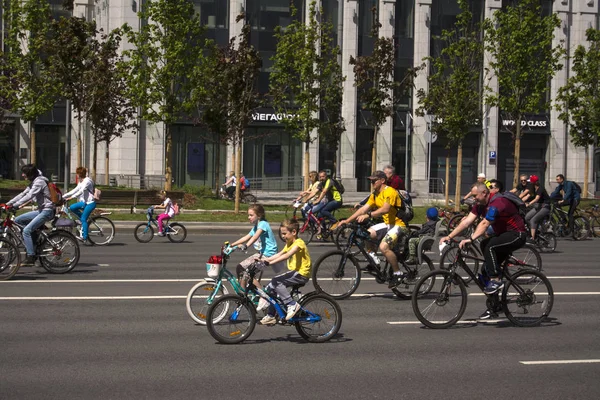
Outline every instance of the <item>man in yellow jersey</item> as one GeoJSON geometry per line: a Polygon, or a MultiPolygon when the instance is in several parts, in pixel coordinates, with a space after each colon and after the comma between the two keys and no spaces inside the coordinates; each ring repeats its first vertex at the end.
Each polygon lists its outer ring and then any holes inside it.
{"type": "Polygon", "coordinates": [[[390,264],[394,272],[389,285],[390,288],[397,286],[401,281],[404,274],[400,271],[398,263],[397,257],[393,250],[396,244],[399,240],[403,242],[406,236],[406,225],[397,214],[397,209],[402,206],[400,197],[396,189],[386,185],[387,175],[382,171],[375,171],[369,178],[373,187],[373,192],[369,197],[366,204],[360,208],[346,220],[339,223],[341,224],[351,222],[355,220],[361,223],[370,218],[382,217],[384,222],[373,226],[368,229],[371,239],[376,240],[381,240],[379,248],[390,264]]]}

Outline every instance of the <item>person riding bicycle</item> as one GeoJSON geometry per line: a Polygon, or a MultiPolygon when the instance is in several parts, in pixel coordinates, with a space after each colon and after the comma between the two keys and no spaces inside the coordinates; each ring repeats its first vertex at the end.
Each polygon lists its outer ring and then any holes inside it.
{"type": "Polygon", "coordinates": [[[173,206],[173,203],[171,199],[167,197],[167,192],[164,190],[162,190],[159,195],[161,200],[161,204],[153,206],[154,209],[164,209],[164,213],[161,213],[157,218],[157,222],[159,231],[157,235],[164,237],[166,235],[164,231],[163,221],[171,219],[175,214],[175,210],[173,206]]]}
{"type": "MultiPolygon", "coordinates": [[[[372,240],[381,240],[379,248],[390,264],[394,272],[391,280],[389,284],[389,289],[397,286],[401,281],[404,275],[399,269],[398,260],[394,250],[396,243],[400,242],[400,248],[404,249],[404,241],[406,237],[406,225],[398,214],[398,209],[402,207],[402,201],[396,189],[386,185],[387,177],[383,171],[375,171],[372,175],[368,177],[373,187],[373,191],[366,204],[361,207],[348,218],[345,220],[340,221],[340,226],[356,220],[360,223],[371,218],[379,217],[383,217],[383,223],[378,224],[371,226],[368,230],[372,240]]],[[[375,249],[369,248],[369,252],[375,249]]],[[[367,241],[368,248],[371,247],[367,241]]]]}
{"type": "Polygon", "coordinates": [[[227,181],[221,185],[225,187],[225,191],[230,200],[234,198],[235,189],[236,185],[236,179],[235,172],[231,171],[229,177],[225,180],[227,181]]]}
{"type": "Polygon", "coordinates": [[[567,205],[569,206],[568,215],[568,228],[572,231],[573,226],[574,214],[580,202],[581,198],[579,191],[577,190],[574,182],[565,180],[564,174],[560,174],[556,176],[556,181],[558,185],[555,189],[550,196],[552,200],[560,198],[560,191],[564,192],[562,199],[558,201],[558,205],[562,207],[567,205]]]}
{"type": "Polygon", "coordinates": [[[330,221],[333,226],[337,221],[332,214],[332,212],[342,207],[343,201],[342,196],[332,178],[328,177],[326,171],[322,170],[319,173],[320,186],[321,191],[316,201],[317,205],[313,207],[313,213],[322,217],[326,220],[330,221]],[[324,198],[328,201],[323,202],[324,198]]]}
{"type": "MultiPolygon", "coordinates": [[[[482,183],[486,185],[489,189],[490,183],[491,182],[486,179],[486,175],[483,173],[479,173],[477,177],[477,182],[475,183],[482,183]]],[[[460,203],[463,204],[465,204],[465,200],[469,199],[472,195],[473,196],[472,192],[470,191],[462,198],[460,203]]]]}
{"type": "Polygon", "coordinates": [[[64,194],[63,199],[67,201],[77,197],[79,201],[73,204],[69,207],[72,212],[79,217],[82,226],[81,235],[75,237],[86,245],[91,243],[88,240],[88,234],[89,230],[88,221],[89,216],[96,207],[96,202],[94,195],[95,186],[93,180],[89,177],[87,177],[87,169],[81,166],[76,169],[76,173],[79,178],[79,183],[74,189],[64,194]]]}
{"type": "MultiPolygon", "coordinates": [[[[310,280],[312,263],[306,244],[301,238],[298,238],[299,226],[297,220],[286,220],[281,223],[281,234],[287,243],[280,252],[265,259],[268,263],[279,263],[287,260],[287,265],[288,271],[275,275],[265,289],[269,293],[275,292],[287,307],[287,314],[285,319],[288,320],[292,318],[297,314],[301,307],[291,296],[286,287],[305,284],[310,280]]],[[[276,322],[274,306],[270,305],[266,316],[261,320],[261,324],[266,325],[274,325],[276,322]]]]}
{"type": "Polygon", "coordinates": [[[534,198],[526,204],[530,209],[528,213],[526,214],[525,219],[530,225],[531,240],[535,241],[537,228],[540,222],[541,221],[550,214],[550,197],[536,175],[531,175],[529,179],[530,183],[534,185],[534,198]]]}
{"type": "Polygon", "coordinates": [[[27,164],[21,168],[22,174],[30,183],[25,190],[6,203],[6,207],[15,211],[25,204],[31,201],[37,203],[37,210],[28,212],[16,217],[15,222],[20,225],[25,226],[22,232],[26,251],[26,257],[22,265],[34,265],[36,258],[36,247],[35,240],[33,236],[34,232],[48,221],[52,220],[55,214],[55,206],[51,198],[51,194],[48,185],[49,180],[43,176],[34,164],[27,164]]]}
{"type": "Polygon", "coordinates": [[[483,269],[489,280],[483,292],[490,295],[499,291],[504,285],[500,277],[500,266],[513,251],[519,249],[525,244],[527,235],[525,225],[516,205],[510,200],[498,194],[492,194],[487,186],[483,183],[477,183],[472,186],[471,192],[476,201],[470,212],[450,234],[440,240],[440,245],[457,236],[474,222],[480,216],[485,215],[470,238],[463,240],[459,243],[460,249],[469,243],[473,243],[476,239],[483,236],[490,225],[493,226],[495,236],[483,240],[481,244],[485,261],[483,269]]]}
{"type": "Polygon", "coordinates": [[[519,184],[514,188],[510,191],[516,194],[526,203],[532,201],[535,196],[535,189],[533,183],[529,182],[528,175],[521,175],[519,180],[519,184]]]}
{"type": "Polygon", "coordinates": [[[300,202],[305,203],[301,209],[302,214],[304,218],[306,218],[306,214],[313,205],[313,200],[316,200],[318,198],[318,194],[320,190],[320,183],[317,178],[318,174],[316,171],[311,171],[309,174],[309,180],[310,184],[307,190],[300,192],[298,196],[293,202],[300,202]]]}
{"type": "MultiPolygon", "coordinates": [[[[386,175],[387,179],[386,181],[386,185],[391,187],[397,190],[406,190],[404,182],[400,176],[395,173],[395,167],[391,165],[386,165],[383,169],[383,171],[386,175]]],[[[355,204],[353,208],[357,209],[362,206],[368,201],[370,195],[366,197],[360,202],[355,204]]]]}
{"type": "MultiPolygon", "coordinates": [[[[244,270],[254,263],[254,261],[262,257],[270,257],[278,253],[278,247],[275,235],[266,219],[265,211],[263,206],[259,204],[249,205],[247,213],[249,221],[253,226],[249,233],[231,244],[232,247],[238,246],[240,249],[245,250],[252,245],[258,252],[248,257],[239,263],[236,268],[238,280],[244,270]]],[[[275,262],[272,266],[275,273],[281,272],[284,266],[275,262]]],[[[256,287],[259,285],[258,279],[254,281],[256,287]]]]}

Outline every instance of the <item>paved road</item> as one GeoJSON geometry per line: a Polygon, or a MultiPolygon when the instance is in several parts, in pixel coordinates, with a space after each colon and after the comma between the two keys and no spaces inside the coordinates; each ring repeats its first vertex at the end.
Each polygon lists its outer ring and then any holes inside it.
{"type": "MultiPolygon", "coordinates": [[[[291,327],[259,327],[243,345],[227,346],[216,344],[205,328],[194,324],[185,312],[184,298],[193,283],[205,276],[204,263],[225,239],[234,239],[223,234],[191,234],[185,244],[171,244],[161,237],[146,245],[137,243],[130,235],[118,235],[114,246],[83,248],[80,266],[68,275],[48,275],[38,268],[24,268],[16,280],[0,283],[1,346],[0,357],[0,399],[126,398],[175,399],[196,397],[228,399],[256,397],[298,399],[432,398],[461,398],[596,399],[600,397],[600,363],[580,362],[600,360],[600,278],[598,241],[559,242],[559,253],[544,257],[544,268],[556,291],[555,304],[550,320],[541,327],[525,329],[512,327],[506,320],[477,324],[472,320],[483,311],[483,296],[470,296],[464,319],[472,321],[443,331],[424,329],[416,320],[408,302],[395,299],[385,287],[365,278],[353,299],[341,301],[344,319],[340,335],[326,344],[306,344],[291,327]],[[543,365],[521,363],[529,361],[565,362],[571,360],[579,362],[543,365]]],[[[309,245],[314,260],[331,245],[309,245]]],[[[241,260],[242,254],[235,254],[233,261],[241,260]]]]}

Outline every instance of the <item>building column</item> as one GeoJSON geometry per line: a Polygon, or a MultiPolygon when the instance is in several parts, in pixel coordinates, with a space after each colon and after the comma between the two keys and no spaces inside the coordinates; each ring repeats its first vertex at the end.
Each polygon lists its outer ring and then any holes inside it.
{"type": "MultiPolygon", "coordinates": [[[[499,107],[490,107],[484,104],[482,111],[482,118],[483,136],[480,142],[479,153],[479,160],[478,173],[482,173],[486,174],[487,179],[492,179],[497,177],[497,169],[499,141],[499,132],[501,127],[499,107]],[[491,151],[496,151],[496,164],[490,164],[489,155],[491,151]]],[[[486,0],[484,19],[492,19],[494,13],[502,7],[502,0],[486,0]]],[[[499,90],[498,79],[491,71],[486,82],[487,86],[496,94],[499,90]]],[[[484,70],[492,71],[490,65],[492,57],[488,51],[484,51],[484,70]]],[[[506,158],[506,155],[501,156],[506,158]]]]}
{"type": "Polygon", "coordinates": [[[353,67],[349,64],[350,56],[358,57],[358,22],[359,4],[357,0],[348,0],[343,2],[344,12],[342,56],[342,72],[346,79],[343,85],[342,110],[342,115],[346,124],[346,130],[342,135],[340,142],[340,151],[341,155],[340,164],[341,178],[343,179],[345,188],[348,192],[356,191],[357,185],[355,170],[356,170],[356,163],[355,159],[356,155],[357,109],[357,90],[354,84],[354,76],[353,67]]]}
{"type": "MultiPolygon", "coordinates": [[[[386,120],[380,128],[377,141],[377,156],[376,165],[373,166],[372,170],[382,170],[384,166],[388,165],[392,163],[392,155],[393,147],[392,143],[393,139],[393,116],[386,119],[386,120]]],[[[394,16],[396,0],[385,0],[380,4],[378,17],[382,26],[379,32],[382,37],[391,38],[394,36],[395,20],[394,16]]]]}
{"type": "MultiPolygon", "coordinates": [[[[423,197],[427,196],[429,189],[429,184],[427,180],[428,158],[428,145],[424,135],[427,129],[427,125],[424,118],[414,114],[411,144],[412,156],[410,171],[410,176],[411,180],[410,184],[411,192],[415,193],[419,196],[423,197]]],[[[424,61],[422,60],[430,55],[430,31],[429,26],[431,15],[431,8],[432,0],[416,0],[416,5],[414,13],[415,26],[414,31],[414,68],[418,68],[424,61]]],[[[429,69],[429,62],[426,62],[426,66],[423,73],[418,74],[415,80],[415,87],[421,89],[428,91],[428,84],[427,77],[429,69]]],[[[417,105],[419,102],[415,90],[413,93],[413,104],[417,105]]]]}

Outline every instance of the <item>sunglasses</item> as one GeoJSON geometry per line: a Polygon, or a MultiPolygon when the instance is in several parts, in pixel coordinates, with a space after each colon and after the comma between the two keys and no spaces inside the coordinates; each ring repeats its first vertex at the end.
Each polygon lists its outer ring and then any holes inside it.
{"type": "Polygon", "coordinates": [[[370,182],[373,183],[377,182],[379,179],[369,179],[370,182]]]}
{"type": "Polygon", "coordinates": [[[497,189],[497,187],[495,186],[490,186],[489,189],[497,189]]]}
{"type": "Polygon", "coordinates": [[[521,180],[521,182],[527,182],[527,180],[521,180]]]}

